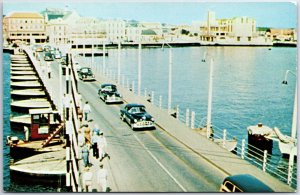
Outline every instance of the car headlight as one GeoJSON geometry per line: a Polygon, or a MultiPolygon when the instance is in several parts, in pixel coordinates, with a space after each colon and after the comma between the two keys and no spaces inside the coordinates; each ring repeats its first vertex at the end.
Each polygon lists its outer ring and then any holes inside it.
{"type": "Polygon", "coordinates": [[[146,117],[144,116],[141,118],[144,120],[146,120],[146,117]]]}
{"type": "Polygon", "coordinates": [[[135,124],[137,121],[137,119],[134,119],[135,124]]]}
{"type": "Polygon", "coordinates": [[[154,122],[154,118],[150,118],[152,119],[150,120],[154,122]]]}

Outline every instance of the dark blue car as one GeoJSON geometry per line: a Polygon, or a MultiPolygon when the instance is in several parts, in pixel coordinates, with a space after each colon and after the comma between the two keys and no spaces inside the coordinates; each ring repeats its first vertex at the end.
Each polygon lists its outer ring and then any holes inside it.
{"type": "Polygon", "coordinates": [[[137,129],[150,128],[155,129],[155,126],[154,119],[151,115],[146,112],[145,107],[145,106],[140,104],[136,104],[132,103],[133,104],[127,104],[124,108],[120,110],[120,118],[124,121],[125,121],[130,125],[133,130],[137,129]]]}

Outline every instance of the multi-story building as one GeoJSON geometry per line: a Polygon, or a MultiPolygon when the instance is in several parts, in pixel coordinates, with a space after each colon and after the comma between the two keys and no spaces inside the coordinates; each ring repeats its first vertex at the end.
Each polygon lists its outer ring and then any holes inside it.
{"type": "Polygon", "coordinates": [[[21,41],[29,43],[43,43],[46,41],[45,28],[45,22],[44,18],[41,14],[34,12],[13,12],[4,17],[3,22],[3,32],[5,39],[8,43],[16,42],[17,41],[21,41]]]}
{"type": "Polygon", "coordinates": [[[109,42],[113,42],[116,43],[122,40],[126,40],[125,35],[126,23],[124,20],[116,19],[110,19],[105,21],[105,30],[107,39],[109,42]]]}
{"type": "MultiPolygon", "coordinates": [[[[208,43],[228,45],[272,45],[271,40],[266,37],[260,36],[256,31],[256,22],[253,18],[245,17],[236,17],[229,19],[216,19],[214,12],[209,11],[207,16],[207,20],[199,23],[199,37],[203,44],[208,43]]],[[[195,25],[194,28],[195,32],[195,25]]]]}

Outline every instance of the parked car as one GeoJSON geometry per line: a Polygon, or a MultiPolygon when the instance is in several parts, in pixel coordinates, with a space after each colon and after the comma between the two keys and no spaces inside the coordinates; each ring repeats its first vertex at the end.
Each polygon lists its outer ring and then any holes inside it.
{"type": "Polygon", "coordinates": [[[234,175],[226,177],[223,182],[220,188],[220,192],[247,192],[252,193],[256,192],[257,193],[270,192],[274,192],[271,188],[261,181],[255,177],[251,175],[247,174],[241,174],[239,175],[234,175]]]}
{"type": "Polygon", "coordinates": [[[43,52],[43,47],[39,45],[36,45],[35,50],[37,52],[43,52]]]}
{"type": "Polygon", "coordinates": [[[54,55],[54,58],[57,59],[61,59],[61,52],[57,50],[56,51],[54,55]]]}
{"type": "Polygon", "coordinates": [[[99,89],[98,92],[99,97],[106,103],[122,103],[123,101],[120,94],[118,93],[116,85],[112,84],[102,84],[99,89]]]}
{"type": "Polygon", "coordinates": [[[44,55],[44,60],[47,61],[53,61],[53,57],[51,53],[50,52],[46,52],[44,55]]]}
{"type": "Polygon", "coordinates": [[[51,46],[49,45],[45,45],[44,44],[43,49],[45,52],[49,52],[51,48],[51,46]]]}
{"type": "Polygon", "coordinates": [[[92,71],[91,68],[87,67],[83,67],[82,69],[81,67],[78,73],[79,80],[80,79],[84,81],[88,81],[86,80],[93,81],[95,80],[95,76],[92,71]]]}
{"type": "Polygon", "coordinates": [[[145,107],[145,106],[140,104],[136,104],[132,103],[134,104],[127,104],[124,108],[120,110],[120,118],[124,121],[125,121],[130,125],[133,130],[137,129],[148,128],[155,128],[154,118],[149,114],[146,112],[145,107]]]}

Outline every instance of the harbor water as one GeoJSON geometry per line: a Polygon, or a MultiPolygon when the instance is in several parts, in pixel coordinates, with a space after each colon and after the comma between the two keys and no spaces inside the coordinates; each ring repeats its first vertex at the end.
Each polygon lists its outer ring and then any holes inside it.
{"type": "MultiPolygon", "coordinates": [[[[290,74],[288,78],[288,85],[282,85],[286,69],[296,72],[297,62],[297,48],[281,47],[232,47],[173,47],[172,52],[173,59],[172,68],[172,108],[179,106],[181,112],[180,116],[183,117],[187,108],[196,113],[196,127],[200,127],[205,119],[207,112],[209,71],[210,59],[214,60],[212,107],[212,122],[214,127],[221,129],[226,129],[229,134],[233,135],[240,141],[247,138],[247,126],[254,125],[260,122],[272,128],[277,126],[285,135],[291,135],[291,130],[296,78],[290,74]],[[201,62],[206,52],[206,62],[201,62]]],[[[141,52],[141,84],[142,94],[146,88],[148,93],[154,91],[156,103],[159,97],[162,96],[163,108],[167,108],[168,88],[168,78],[169,54],[170,48],[166,47],[164,49],[158,48],[143,48],[141,52]]],[[[120,54],[120,62],[121,82],[134,82],[136,90],[138,81],[138,48],[122,48],[120,54]]],[[[10,108],[10,73],[9,69],[10,63],[9,54],[3,53],[4,95],[4,123],[3,144],[7,135],[13,134],[23,136],[23,132],[17,132],[11,131],[9,122],[10,108]]],[[[26,188],[35,189],[39,191],[57,191],[57,189],[47,186],[38,186],[30,187],[26,185],[16,184],[10,180],[9,169],[9,148],[4,144],[3,180],[4,190],[19,192],[26,191],[26,188]]],[[[105,66],[108,74],[117,78],[118,62],[118,49],[108,49],[109,56],[105,58],[105,66]]],[[[103,67],[103,56],[98,57],[84,57],[77,58],[81,66],[91,66],[95,72],[102,73],[103,67]]],[[[277,159],[278,163],[283,160],[277,142],[273,144],[273,154],[277,159]]]]}

